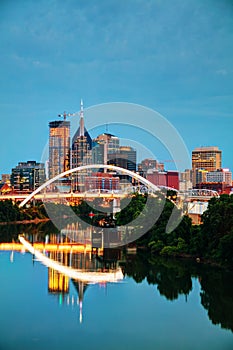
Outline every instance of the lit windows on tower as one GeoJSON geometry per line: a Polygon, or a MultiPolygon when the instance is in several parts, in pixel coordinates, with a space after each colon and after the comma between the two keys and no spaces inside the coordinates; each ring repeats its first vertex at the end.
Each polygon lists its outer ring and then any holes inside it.
{"type": "Polygon", "coordinates": [[[54,121],[49,123],[49,178],[52,178],[57,175],[61,173],[70,169],[70,121],[54,121]]]}

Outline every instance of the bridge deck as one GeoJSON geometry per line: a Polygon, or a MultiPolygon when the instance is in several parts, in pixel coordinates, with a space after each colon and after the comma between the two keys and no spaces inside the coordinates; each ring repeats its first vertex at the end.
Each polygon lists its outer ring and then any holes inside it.
{"type": "MultiPolygon", "coordinates": [[[[97,198],[110,198],[108,199],[115,198],[123,198],[130,195],[131,194],[123,193],[98,193],[100,192],[92,193],[88,192],[82,193],[59,193],[55,192],[57,193],[36,194],[33,198],[37,200],[56,199],[66,199],[97,198]]],[[[22,200],[26,199],[29,194],[30,193],[26,194],[22,194],[0,195],[0,200],[5,200],[9,199],[16,200],[22,200]]]]}

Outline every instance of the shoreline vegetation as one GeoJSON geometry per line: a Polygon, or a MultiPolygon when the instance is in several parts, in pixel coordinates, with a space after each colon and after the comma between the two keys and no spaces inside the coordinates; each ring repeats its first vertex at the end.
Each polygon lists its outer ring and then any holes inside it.
{"type": "Polygon", "coordinates": [[[43,222],[47,222],[51,220],[48,218],[38,219],[40,218],[34,218],[36,219],[26,220],[10,221],[11,222],[4,221],[6,222],[0,222],[0,226],[12,225],[23,224],[21,225],[34,224],[38,224],[43,222]]]}
{"type": "MultiPolygon", "coordinates": [[[[177,218],[179,218],[179,211],[172,202],[167,199],[163,208],[160,216],[153,226],[147,233],[137,240],[136,245],[138,248],[145,247],[153,255],[165,256],[170,257],[195,259],[197,262],[201,262],[233,269],[233,197],[225,194],[218,198],[214,197],[209,202],[208,209],[203,213],[201,225],[192,225],[192,221],[188,216],[184,215],[182,221],[178,223],[174,222],[175,229],[170,233],[166,233],[166,227],[172,213],[177,212],[177,218]]],[[[117,225],[127,224],[127,218],[130,217],[134,218],[134,213],[141,212],[146,203],[146,196],[136,195],[127,207],[117,214],[117,225]]],[[[149,217],[158,217],[160,201],[156,197],[153,204],[146,208],[145,220],[149,217]]]]}
{"type": "MultiPolygon", "coordinates": [[[[148,223],[148,218],[158,218],[149,230],[141,237],[136,241],[129,245],[129,248],[135,248],[149,252],[153,256],[164,256],[185,259],[194,259],[199,262],[233,269],[233,196],[226,195],[222,195],[218,198],[212,198],[209,202],[208,208],[202,216],[202,221],[201,225],[192,225],[192,221],[188,216],[184,215],[181,221],[178,225],[174,222],[175,229],[170,233],[166,233],[166,226],[172,212],[177,211],[177,219],[179,219],[181,213],[170,200],[166,199],[165,203],[158,198],[150,198],[150,205],[146,205],[147,201],[147,195],[135,194],[128,205],[127,199],[121,201],[122,210],[116,214],[115,225],[118,226],[130,224],[135,219],[142,214],[142,225],[148,223]]],[[[70,218],[65,215],[67,206],[51,203],[46,204],[46,209],[42,202],[38,202],[35,206],[31,206],[26,208],[19,208],[18,203],[14,204],[11,200],[0,201],[0,226],[16,224],[37,224],[50,221],[46,210],[49,205],[49,214],[55,217],[65,218],[68,223],[70,218]]],[[[87,203],[83,201],[77,206],[71,207],[74,214],[81,216],[85,222],[98,226],[99,221],[106,218],[106,213],[101,212],[93,208],[100,208],[96,202],[91,208],[87,203]],[[95,217],[89,217],[90,212],[94,213],[95,217]]]]}

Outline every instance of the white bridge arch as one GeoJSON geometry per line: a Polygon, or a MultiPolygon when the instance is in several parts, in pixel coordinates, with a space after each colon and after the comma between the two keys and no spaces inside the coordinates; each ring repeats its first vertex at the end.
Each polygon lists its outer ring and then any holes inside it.
{"type": "Polygon", "coordinates": [[[154,191],[161,191],[161,189],[160,188],[141,176],[127,169],[112,165],[100,164],[89,164],[91,165],[86,165],[77,167],[66,171],[61,173],[50,179],[43,184],[34,191],[29,195],[20,203],[19,207],[22,207],[29,201],[38,193],[45,188],[57,180],[58,180],[63,177],[78,171],[86,170],[91,169],[101,169],[99,168],[107,169],[120,172],[124,174],[128,175],[136,179],[153,190],[154,191]]]}

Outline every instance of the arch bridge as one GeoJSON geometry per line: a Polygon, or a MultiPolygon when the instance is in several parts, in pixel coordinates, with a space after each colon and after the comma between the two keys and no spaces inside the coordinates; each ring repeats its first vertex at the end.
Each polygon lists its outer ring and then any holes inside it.
{"type": "MultiPolygon", "coordinates": [[[[127,175],[137,180],[142,183],[144,187],[150,189],[150,192],[156,193],[157,192],[162,192],[161,188],[155,185],[149,181],[138,174],[126,169],[116,166],[112,165],[100,164],[93,164],[87,165],[77,167],[66,171],[59,174],[51,179],[50,179],[43,184],[30,194],[20,203],[20,207],[22,207],[28,202],[32,199],[37,197],[38,199],[39,195],[38,194],[48,186],[60,179],[69,175],[75,172],[86,170],[95,169],[106,169],[127,175]]],[[[82,198],[93,197],[120,198],[130,195],[127,193],[123,193],[119,192],[119,193],[113,191],[104,193],[92,193],[88,192],[80,193],[56,193],[56,196],[59,197],[69,198],[74,197],[82,198]]],[[[41,193],[41,200],[53,195],[49,194],[45,194],[41,193]]]]}

